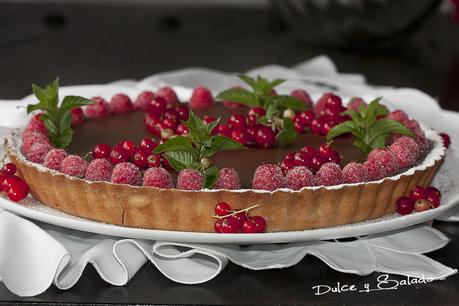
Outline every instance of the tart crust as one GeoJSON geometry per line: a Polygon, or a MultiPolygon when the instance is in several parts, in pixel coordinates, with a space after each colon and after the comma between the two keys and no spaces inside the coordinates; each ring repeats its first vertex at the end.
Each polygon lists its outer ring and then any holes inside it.
{"type": "Polygon", "coordinates": [[[373,182],[349,184],[327,187],[306,187],[298,191],[283,189],[272,192],[248,189],[233,191],[219,190],[186,191],[175,189],[163,189],[151,187],[140,187],[104,182],[92,182],[68,176],[28,161],[20,152],[20,131],[16,129],[6,139],[7,155],[18,167],[18,174],[26,180],[34,197],[46,205],[69,214],[93,220],[122,226],[161,230],[200,232],[214,232],[214,221],[213,214],[215,205],[221,201],[229,202],[234,208],[244,208],[257,204],[261,205],[251,210],[251,215],[261,215],[266,219],[269,232],[297,231],[338,226],[376,218],[395,212],[395,199],[408,194],[416,185],[429,185],[442,163],[445,150],[438,135],[433,130],[425,130],[427,138],[432,142],[432,149],[420,164],[398,175],[373,182]]]}

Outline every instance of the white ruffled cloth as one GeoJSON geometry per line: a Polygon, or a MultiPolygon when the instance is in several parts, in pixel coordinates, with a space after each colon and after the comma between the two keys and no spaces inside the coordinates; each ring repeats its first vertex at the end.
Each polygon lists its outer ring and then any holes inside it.
{"type": "MultiPolygon", "coordinates": [[[[426,223],[397,231],[360,238],[350,242],[328,241],[281,244],[270,244],[246,246],[209,244],[194,244],[126,239],[72,230],[34,221],[30,221],[0,209],[0,278],[11,291],[22,296],[31,296],[43,293],[52,283],[61,289],[68,289],[78,281],[87,263],[91,263],[106,282],[120,286],[126,284],[149,259],[165,276],[174,281],[185,284],[203,283],[216,277],[230,261],[245,268],[257,270],[288,267],[296,264],[306,255],[313,255],[337,271],[365,276],[375,271],[422,278],[442,279],[454,274],[458,271],[443,265],[422,254],[442,248],[448,243],[447,237],[426,223]]],[[[365,84],[365,78],[359,75],[338,74],[334,65],[327,57],[318,57],[290,69],[278,66],[267,66],[249,71],[252,75],[260,74],[270,78],[283,78],[291,80],[281,86],[280,91],[288,91],[294,88],[304,88],[316,96],[325,91],[332,90],[345,97],[358,94],[364,97],[384,96],[385,103],[394,108],[402,106],[413,117],[453,136],[453,147],[459,143],[454,132],[459,129],[459,115],[453,112],[442,111],[435,100],[422,92],[412,89],[375,88],[365,84]]],[[[122,92],[134,95],[145,89],[154,89],[165,84],[174,85],[182,99],[189,97],[192,87],[203,84],[216,91],[239,83],[235,76],[198,68],[179,71],[159,74],[140,81],[122,81],[103,86],[90,86],[78,87],[79,94],[89,96],[102,95],[108,98],[115,93],[122,92]]],[[[441,188],[444,202],[455,197],[459,189],[459,166],[457,153],[452,148],[440,175],[436,179],[435,184],[441,188]]],[[[28,103],[34,98],[28,97],[21,101],[0,101],[0,126],[13,128],[25,122],[24,108],[15,108],[28,103]]],[[[441,218],[450,221],[459,221],[459,208],[441,218]]],[[[67,87],[60,90],[63,95],[72,93],[76,87],[67,87]]],[[[8,130],[3,128],[0,132],[1,137],[8,130]]]]}

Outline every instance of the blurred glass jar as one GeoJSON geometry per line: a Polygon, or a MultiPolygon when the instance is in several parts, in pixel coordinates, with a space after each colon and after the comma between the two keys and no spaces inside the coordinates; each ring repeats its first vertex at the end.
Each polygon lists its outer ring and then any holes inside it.
{"type": "Polygon", "coordinates": [[[272,0],[274,5],[280,12],[283,19],[295,29],[307,43],[337,46],[361,48],[375,48],[393,45],[403,41],[416,31],[429,15],[436,12],[441,0],[272,0]]]}

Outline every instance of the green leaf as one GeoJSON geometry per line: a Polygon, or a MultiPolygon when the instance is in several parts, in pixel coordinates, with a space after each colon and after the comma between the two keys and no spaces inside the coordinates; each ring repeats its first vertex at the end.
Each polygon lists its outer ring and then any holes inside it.
{"type": "Polygon", "coordinates": [[[351,110],[348,110],[344,112],[343,111],[342,115],[348,115],[350,116],[352,121],[357,125],[363,127],[365,126],[363,117],[362,116],[360,112],[355,111],[351,110]]]}
{"type": "Polygon", "coordinates": [[[74,108],[87,105],[93,104],[95,103],[93,100],[87,99],[83,97],[77,96],[66,96],[63,100],[60,109],[61,113],[63,113],[74,108]]]}
{"type": "Polygon", "coordinates": [[[155,148],[153,152],[157,153],[170,152],[181,151],[186,152],[190,154],[194,154],[194,149],[188,138],[184,136],[176,136],[161,144],[159,146],[155,148]]]}
{"type": "Polygon", "coordinates": [[[229,101],[236,102],[252,107],[260,105],[260,103],[258,97],[253,93],[245,89],[241,88],[233,88],[231,89],[225,90],[221,92],[217,95],[217,98],[223,101],[229,101]]]}
{"type": "Polygon", "coordinates": [[[274,116],[279,114],[280,112],[280,111],[277,106],[276,103],[268,103],[266,107],[265,108],[266,113],[265,116],[268,121],[272,119],[273,117],[274,116]]]}
{"type": "Polygon", "coordinates": [[[283,79],[276,79],[272,80],[269,84],[270,90],[274,89],[276,87],[281,84],[285,82],[285,80],[283,79]]]}
{"type": "Polygon", "coordinates": [[[71,130],[71,112],[70,110],[61,115],[59,119],[59,131],[61,131],[61,133],[66,130],[70,128],[71,130]]]}
{"type": "Polygon", "coordinates": [[[272,97],[277,103],[279,106],[285,109],[287,108],[291,109],[295,111],[301,111],[306,109],[306,106],[304,102],[292,96],[286,95],[279,95],[272,97]]]}
{"type": "Polygon", "coordinates": [[[223,136],[218,135],[212,137],[210,148],[204,148],[203,153],[203,157],[209,157],[220,151],[231,150],[237,150],[245,148],[243,145],[236,141],[230,138],[223,136]]]}
{"type": "Polygon", "coordinates": [[[346,121],[342,123],[338,125],[337,125],[330,130],[327,135],[327,141],[329,141],[343,134],[348,133],[358,133],[359,128],[358,127],[353,121],[346,121]]]}
{"type": "Polygon", "coordinates": [[[192,168],[194,161],[194,155],[184,151],[169,151],[164,154],[164,155],[174,170],[179,171],[184,170],[182,169],[192,168]]]}
{"type": "Polygon", "coordinates": [[[208,189],[212,188],[212,187],[217,179],[218,179],[219,171],[217,167],[216,166],[212,166],[206,169],[205,169],[203,174],[204,176],[204,188],[208,189]]]}
{"type": "Polygon", "coordinates": [[[222,118],[219,118],[211,122],[207,125],[207,131],[210,135],[211,134],[213,129],[220,123],[221,119],[222,118]]]}
{"type": "Polygon", "coordinates": [[[353,145],[360,149],[365,155],[366,157],[372,149],[371,146],[367,145],[366,143],[359,139],[358,139],[354,141],[353,145]]]}
{"type": "Polygon", "coordinates": [[[39,104],[46,108],[49,108],[48,100],[47,95],[47,91],[44,89],[35,84],[32,84],[32,91],[37,99],[39,100],[39,104]]]}
{"type": "Polygon", "coordinates": [[[210,133],[208,132],[207,125],[197,116],[191,111],[190,111],[189,115],[189,119],[184,123],[185,125],[189,130],[189,135],[192,139],[194,141],[197,143],[201,143],[206,139],[210,137],[210,133]]]}
{"type": "Polygon", "coordinates": [[[57,110],[59,101],[58,95],[59,85],[59,79],[57,78],[49,84],[48,85],[46,88],[46,94],[49,107],[55,110],[57,110]]]}
{"type": "Polygon", "coordinates": [[[289,118],[284,118],[283,122],[284,126],[284,129],[278,133],[277,137],[277,141],[282,145],[287,145],[293,143],[297,137],[297,133],[294,127],[293,121],[289,118]]]}
{"type": "Polygon", "coordinates": [[[39,103],[37,104],[31,104],[27,105],[26,111],[27,109],[27,114],[29,114],[34,111],[39,110],[47,110],[39,103]]]}
{"type": "Polygon", "coordinates": [[[68,128],[60,132],[60,133],[57,137],[57,143],[54,145],[58,148],[64,148],[68,147],[71,143],[71,142],[73,135],[73,131],[70,126],[68,128]]]}
{"type": "Polygon", "coordinates": [[[388,119],[380,119],[373,124],[370,129],[370,137],[369,144],[371,145],[374,140],[381,136],[387,136],[391,134],[395,134],[406,135],[414,138],[414,132],[409,129],[405,126],[398,122],[394,120],[388,119]]]}
{"type": "Polygon", "coordinates": [[[247,84],[255,91],[256,83],[255,79],[247,75],[246,75],[240,74],[242,75],[238,75],[238,76],[241,80],[247,84]]]}

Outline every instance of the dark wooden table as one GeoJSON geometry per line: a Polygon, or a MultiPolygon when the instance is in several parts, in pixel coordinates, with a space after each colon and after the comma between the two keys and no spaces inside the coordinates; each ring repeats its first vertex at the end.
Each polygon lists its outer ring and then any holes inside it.
{"type": "MultiPolygon", "coordinates": [[[[289,66],[320,54],[327,54],[335,61],[342,72],[363,73],[371,83],[385,85],[415,87],[437,97],[444,108],[459,110],[459,25],[452,25],[446,16],[438,15],[427,21],[417,34],[403,45],[392,49],[354,52],[306,45],[280,21],[275,12],[268,7],[230,8],[220,6],[206,7],[164,6],[141,1],[132,4],[48,3],[0,3],[0,99],[16,99],[30,93],[30,82],[45,84],[58,75],[63,85],[95,83],[103,83],[122,78],[140,79],[157,72],[192,66],[202,66],[228,71],[243,71],[259,65],[274,63],[289,66]]],[[[282,304],[320,304],[379,305],[410,304],[423,305],[444,304],[457,305],[459,286],[459,276],[453,276],[445,280],[422,285],[400,286],[397,290],[367,293],[331,293],[315,297],[312,287],[319,284],[333,286],[338,283],[362,287],[366,282],[375,287],[379,273],[362,277],[335,272],[317,259],[307,256],[302,262],[289,269],[262,271],[250,271],[231,264],[215,279],[205,284],[192,286],[181,285],[168,280],[151,265],[146,265],[125,287],[113,287],[102,281],[92,267],[87,268],[81,280],[71,290],[61,291],[53,287],[37,297],[21,298],[9,292],[4,285],[0,283],[0,303],[111,303],[277,305],[282,304]]],[[[459,225],[450,223],[435,222],[434,226],[451,238],[451,244],[428,255],[451,267],[459,268],[459,225]]],[[[400,282],[404,277],[390,276],[400,282]]]]}

